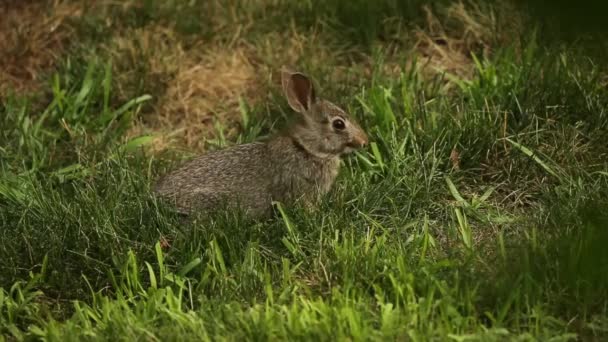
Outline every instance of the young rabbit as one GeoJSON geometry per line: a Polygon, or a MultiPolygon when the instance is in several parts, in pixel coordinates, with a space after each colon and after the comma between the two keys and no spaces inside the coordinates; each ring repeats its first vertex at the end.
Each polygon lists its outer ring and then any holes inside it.
{"type": "Polygon", "coordinates": [[[155,192],[175,205],[180,213],[189,214],[198,211],[240,206],[249,217],[265,217],[272,212],[272,200],[288,205],[300,200],[310,208],[319,197],[329,191],[338,173],[341,155],[365,146],[368,142],[368,137],[360,127],[346,112],[330,102],[317,98],[312,81],[304,74],[282,68],[282,88],[291,108],[299,114],[296,123],[267,142],[256,142],[207,153],[191,161],[160,179],[155,188],[155,192]]]}

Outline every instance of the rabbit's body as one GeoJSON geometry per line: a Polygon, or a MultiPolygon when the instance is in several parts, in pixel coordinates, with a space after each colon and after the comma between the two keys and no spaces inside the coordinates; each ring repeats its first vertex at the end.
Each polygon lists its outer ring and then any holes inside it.
{"type": "Polygon", "coordinates": [[[189,162],[158,182],[156,192],[173,202],[181,213],[188,213],[194,210],[209,210],[231,204],[238,205],[248,213],[254,216],[267,215],[274,200],[287,204],[300,200],[307,204],[315,201],[317,197],[328,192],[338,173],[340,162],[339,157],[319,158],[310,154],[289,136],[280,136],[265,143],[258,142],[240,145],[205,154],[189,162]]]}
{"type": "Polygon", "coordinates": [[[316,99],[311,81],[303,74],[283,71],[283,88],[291,107],[302,115],[295,125],[267,142],[255,142],[208,153],[191,161],[159,180],[155,188],[156,193],[172,202],[181,213],[188,214],[192,212],[239,206],[252,216],[256,217],[265,216],[271,212],[273,200],[290,205],[299,200],[308,206],[313,205],[320,196],[328,192],[337,176],[340,164],[340,156],[366,144],[368,138],[361,129],[343,110],[327,101],[316,99]]]}

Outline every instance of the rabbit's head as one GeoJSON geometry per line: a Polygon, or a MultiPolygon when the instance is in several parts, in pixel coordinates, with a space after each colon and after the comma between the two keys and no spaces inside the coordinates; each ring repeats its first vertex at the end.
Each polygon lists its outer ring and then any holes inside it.
{"type": "Polygon", "coordinates": [[[330,102],[317,97],[312,80],[302,73],[283,68],[282,73],[282,88],[290,107],[301,115],[299,123],[291,129],[290,134],[298,143],[310,153],[319,157],[333,157],[352,152],[356,149],[366,146],[368,142],[368,138],[366,134],[356,121],[341,108],[330,102]]]}

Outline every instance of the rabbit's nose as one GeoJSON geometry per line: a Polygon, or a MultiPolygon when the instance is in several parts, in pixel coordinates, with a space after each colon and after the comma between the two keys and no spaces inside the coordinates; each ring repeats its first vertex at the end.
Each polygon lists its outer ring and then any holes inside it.
{"type": "Polygon", "coordinates": [[[364,134],[360,134],[362,135],[355,136],[353,139],[353,145],[360,148],[366,147],[368,143],[368,137],[364,134]]]}
{"type": "Polygon", "coordinates": [[[363,148],[367,146],[368,144],[368,140],[366,139],[362,139],[359,144],[361,148],[363,148]]]}

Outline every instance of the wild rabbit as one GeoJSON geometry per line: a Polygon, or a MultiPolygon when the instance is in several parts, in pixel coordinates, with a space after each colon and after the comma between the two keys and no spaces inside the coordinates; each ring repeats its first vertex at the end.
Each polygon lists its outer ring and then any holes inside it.
{"type": "Polygon", "coordinates": [[[367,135],[346,112],[330,102],[317,98],[312,81],[302,73],[283,68],[281,72],[282,89],[291,108],[299,114],[295,123],[269,141],[245,144],[207,153],[191,161],[160,179],[154,191],[163,198],[171,201],[181,214],[190,214],[196,211],[214,210],[226,206],[243,208],[247,216],[258,217],[266,216],[272,212],[272,200],[288,205],[300,200],[308,207],[313,206],[320,196],[329,191],[338,173],[340,162],[340,156],[365,146],[368,141],[367,135]]]}

